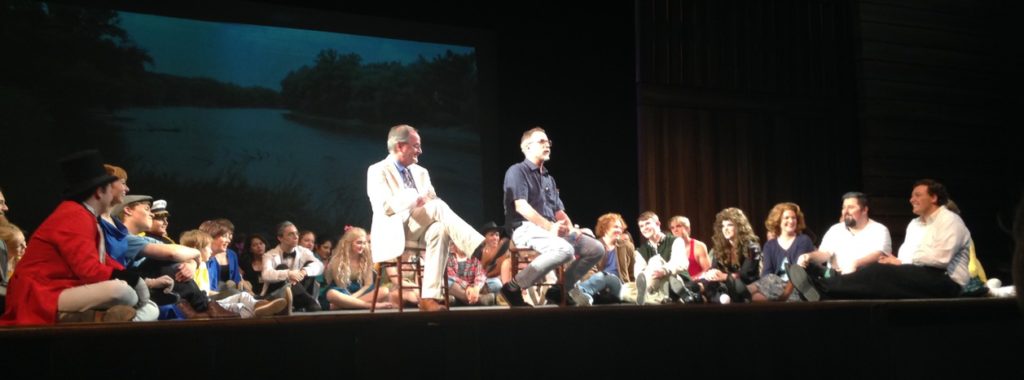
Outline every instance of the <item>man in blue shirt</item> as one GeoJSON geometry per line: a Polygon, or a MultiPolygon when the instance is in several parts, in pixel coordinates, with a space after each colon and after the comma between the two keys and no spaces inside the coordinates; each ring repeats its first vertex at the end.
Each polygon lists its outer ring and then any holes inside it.
{"type": "Polygon", "coordinates": [[[513,165],[507,170],[504,181],[504,204],[507,228],[513,229],[512,239],[517,245],[531,248],[539,254],[528,266],[502,287],[501,294],[510,306],[517,307],[528,306],[523,299],[521,289],[533,285],[543,276],[559,265],[572,261],[564,275],[564,287],[575,287],[577,282],[588,270],[599,262],[604,253],[603,245],[595,239],[582,233],[575,227],[566,213],[554,179],[543,165],[550,159],[551,142],[542,128],[536,127],[525,132],[521,139],[521,148],[525,157],[524,161],[513,165]],[[576,254],[580,257],[573,261],[576,254]]]}

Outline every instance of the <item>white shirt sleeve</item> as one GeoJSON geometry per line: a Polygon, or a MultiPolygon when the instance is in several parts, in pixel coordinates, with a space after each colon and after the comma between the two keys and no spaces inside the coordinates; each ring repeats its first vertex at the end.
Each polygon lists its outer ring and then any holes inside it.
{"type": "Polygon", "coordinates": [[[281,253],[279,248],[274,248],[273,250],[269,251],[263,255],[263,269],[261,273],[261,279],[266,283],[274,283],[284,281],[288,279],[288,270],[279,270],[275,267],[280,264],[281,253]]]}
{"type": "Polygon", "coordinates": [[[315,257],[312,251],[309,250],[304,247],[296,247],[297,257],[297,262],[304,263],[297,269],[305,269],[307,276],[317,276],[323,273],[324,267],[323,263],[315,257]]]}
{"type": "Polygon", "coordinates": [[[677,274],[686,271],[689,263],[688,259],[686,242],[683,239],[675,238],[671,248],[671,258],[669,262],[665,264],[664,269],[670,274],[677,274]]]}
{"type": "Polygon", "coordinates": [[[941,209],[933,222],[928,225],[912,257],[912,264],[946,269],[953,255],[965,246],[969,234],[961,219],[949,210],[941,209]]]}

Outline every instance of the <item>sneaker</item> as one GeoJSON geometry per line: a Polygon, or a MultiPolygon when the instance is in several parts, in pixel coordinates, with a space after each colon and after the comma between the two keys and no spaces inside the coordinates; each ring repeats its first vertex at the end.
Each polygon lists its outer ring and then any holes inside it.
{"type": "Polygon", "coordinates": [[[808,301],[815,302],[820,301],[821,297],[819,292],[814,286],[806,270],[802,267],[794,264],[790,266],[789,271],[790,280],[801,297],[808,301]]]}
{"type": "Polygon", "coordinates": [[[281,298],[270,301],[261,301],[262,303],[258,303],[254,308],[253,317],[267,317],[279,314],[288,306],[287,300],[281,298]]]}
{"type": "Polygon", "coordinates": [[[637,276],[636,281],[636,287],[637,291],[636,302],[637,305],[643,305],[645,301],[647,293],[647,283],[645,275],[642,273],[637,276]]]}
{"type": "Polygon", "coordinates": [[[523,298],[521,289],[512,290],[511,283],[507,283],[502,286],[500,293],[500,297],[504,299],[507,304],[511,307],[530,307],[523,298]]]}
{"type": "Polygon", "coordinates": [[[584,293],[574,286],[568,293],[568,295],[574,302],[576,306],[585,307],[592,306],[593,302],[593,298],[589,295],[584,293]]]}

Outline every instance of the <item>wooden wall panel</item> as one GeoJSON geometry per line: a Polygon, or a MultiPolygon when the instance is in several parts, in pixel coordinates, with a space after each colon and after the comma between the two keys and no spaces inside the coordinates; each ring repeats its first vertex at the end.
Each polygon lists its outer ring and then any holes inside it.
{"type": "Polygon", "coordinates": [[[763,220],[776,202],[793,201],[802,205],[817,236],[838,218],[838,199],[843,192],[859,186],[857,126],[853,104],[852,13],[849,3],[827,1],[750,2],[710,1],[637,1],[638,120],[640,208],[654,210],[664,217],[676,214],[689,215],[697,238],[709,240],[715,213],[728,206],[744,208],[757,231],[763,236],[763,220]]]}

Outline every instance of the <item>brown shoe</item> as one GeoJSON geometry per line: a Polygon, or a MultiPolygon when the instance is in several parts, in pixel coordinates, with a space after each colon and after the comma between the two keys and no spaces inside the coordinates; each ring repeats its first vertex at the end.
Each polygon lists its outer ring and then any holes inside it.
{"type": "Polygon", "coordinates": [[[180,310],[186,319],[206,319],[210,318],[209,313],[205,312],[199,312],[194,309],[189,302],[183,299],[179,301],[176,305],[178,310],[180,310]]]}
{"type": "Polygon", "coordinates": [[[117,305],[107,309],[102,318],[102,322],[127,322],[132,321],[136,314],[136,311],[133,307],[125,305],[117,305]]]}
{"type": "Polygon", "coordinates": [[[207,311],[211,318],[217,319],[228,318],[238,318],[241,316],[237,313],[235,313],[225,309],[216,302],[209,302],[209,306],[207,311]]]}
{"type": "Polygon", "coordinates": [[[446,309],[442,306],[440,304],[436,299],[421,299],[419,303],[419,310],[425,312],[430,312],[445,311],[446,309]]]}
{"type": "Polygon", "coordinates": [[[253,316],[258,318],[261,317],[267,317],[275,315],[283,311],[288,305],[286,299],[281,298],[270,301],[265,300],[257,302],[254,308],[253,316]]]}
{"type": "Polygon", "coordinates": [[[82,312],[59,312],[58,314],[57,323],[71,323],[94,322],[98,322],[101,320],[101,316],[97,316],[95,310],[87,310],[82,312]]]}

